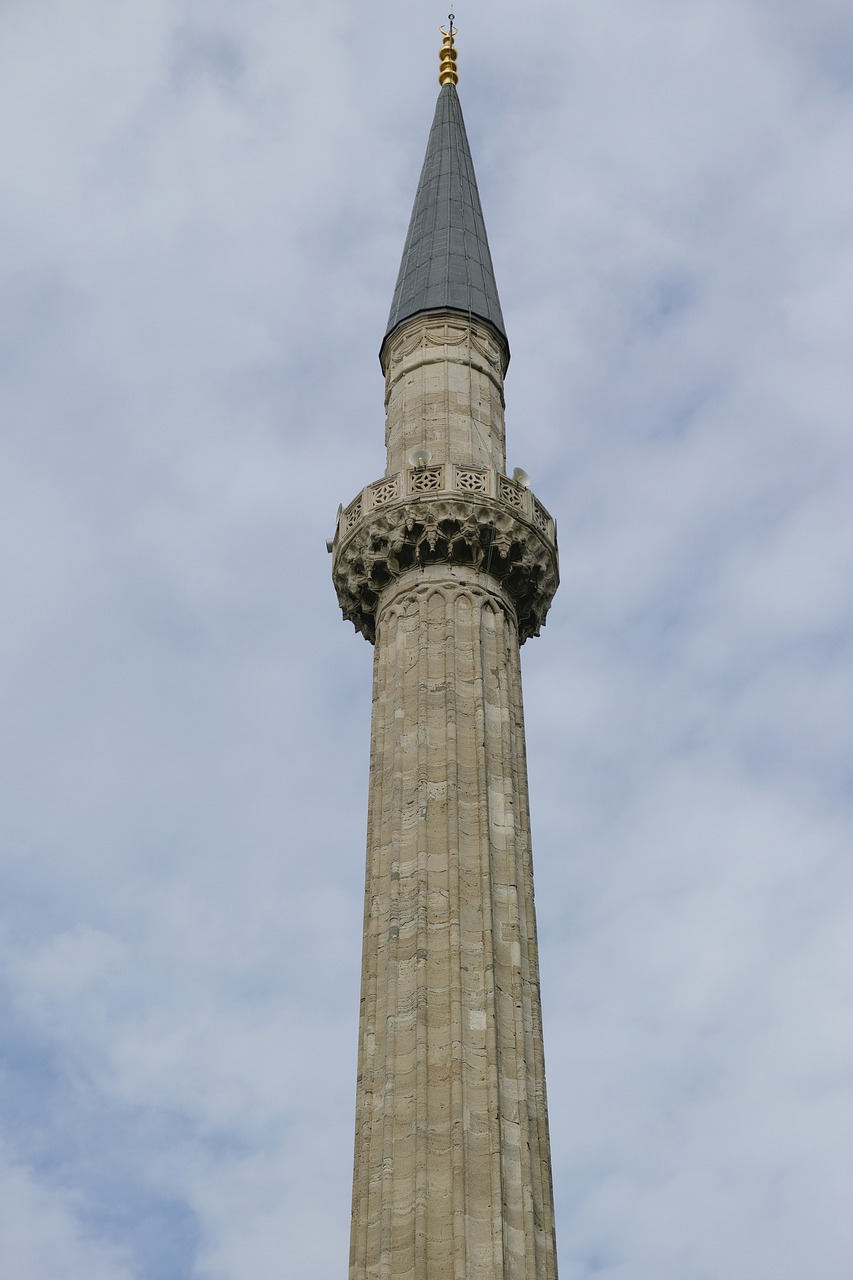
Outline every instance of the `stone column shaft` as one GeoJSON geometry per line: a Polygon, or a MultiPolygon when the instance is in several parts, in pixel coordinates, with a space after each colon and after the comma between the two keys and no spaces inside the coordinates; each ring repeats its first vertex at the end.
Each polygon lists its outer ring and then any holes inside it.
{"type": "Polygon", "coordinates": [[[470,567],[433,564],[406,571],[385,590],[377,606],[365,913],[350,1280],[552,1280],[556,1272],[518,639],[513,604],[491,577],[470,567]]]}

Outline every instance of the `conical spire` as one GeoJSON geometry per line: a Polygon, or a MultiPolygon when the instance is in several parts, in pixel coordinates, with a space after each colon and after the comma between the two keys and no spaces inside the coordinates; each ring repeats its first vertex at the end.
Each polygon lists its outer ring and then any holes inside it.
{"type": "Polygon", "coordinates": [[[448,309],[477,317],[491,324],[505,343],[506,335],[471,155],[457,91],[453,83],[447,83],[441,88],[414,204],[385,338],[403,321],[418,313],[448,309]]]}

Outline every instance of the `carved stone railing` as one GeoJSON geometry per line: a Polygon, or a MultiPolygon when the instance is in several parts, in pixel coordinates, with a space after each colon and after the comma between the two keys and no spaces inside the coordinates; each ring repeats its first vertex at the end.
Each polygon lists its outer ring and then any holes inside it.
{"type": "Polygon", "coordinates": [[[469,565],[500,583],[516,615],[520,643],[540,631],[559,581],[556,528],[552,517],[527,488],[495,470],[445,463],[409,468],[368,485],[339,513],[334,538],[328,547],[333,554],[333,578],[343,615],[372,643],[375,637],[375,611],[383,588],[410,568],[439,563],[469,565]]]}

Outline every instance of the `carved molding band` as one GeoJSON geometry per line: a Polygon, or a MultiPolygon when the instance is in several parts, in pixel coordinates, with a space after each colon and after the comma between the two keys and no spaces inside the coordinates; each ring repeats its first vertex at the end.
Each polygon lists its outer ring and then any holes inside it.
{"type": "Polygon", "coordinates": [[[399,616],[406,613],[413,603],[439,596],[446,604],[455,603],[463,599],[478,607],[486,606],[510,615],[514,626],[515,622],[515,610],[509,605],[500,585],[471,570],[455,566],[453,580],[448,580],[443,564],[425,566],[417,570],[416,581],[404,574],[397,580],[396,587],[389,587],[383,594],[377,617],[377,625],[393,616],[399,616]]]}
{"type": "Polygon", "coordinates": [[[520,644],[541,630],[559,580],[556,534],[553,519],[530,492],[497,472],[443,464],[439,467],[417,468],[370,485],[349,504],[340,517],[333,544],[333,578],[342,612],[371,643],[375,638],[375,612],[380,595],[402,572],[431,564],[466,565],[496,581],[515,610],[520,644]],[[424,476],[423,485],[416,487],[414,477],[424,476]]]}
{"type": "Polygon", "coordinates": [[[383,345],[379,358],[386,377],[386,406],[397,381],[413,368],[424,364],[454,362],[471,365],[491,380],[503,399],[503,378],[508,362],[508,349],[489,324],[473,317],[464,321],[457,312],[438,312],[422,314],[405,323],[383,345]]]}

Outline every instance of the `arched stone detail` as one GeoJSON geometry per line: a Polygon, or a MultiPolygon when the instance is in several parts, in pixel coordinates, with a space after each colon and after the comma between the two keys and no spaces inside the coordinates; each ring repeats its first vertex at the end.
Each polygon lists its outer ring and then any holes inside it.
{"type": "Polygon", "coordinates": [[[473,609],[488,609],[502,614],[514,630],[518,627],[514,608],[499,585],[464,567],[455,567],[449,572],[443,565],[431,565],[402,575],[383,593],[376,615],[377,634],[383,623],[411,609],[416,601],[428,601],[435,595],[439,595],[445,604],[473,609]]]}

